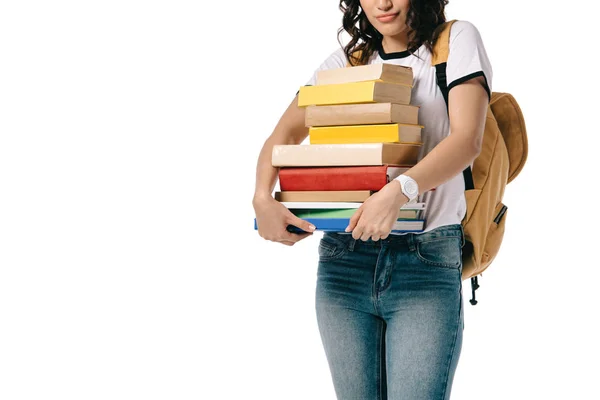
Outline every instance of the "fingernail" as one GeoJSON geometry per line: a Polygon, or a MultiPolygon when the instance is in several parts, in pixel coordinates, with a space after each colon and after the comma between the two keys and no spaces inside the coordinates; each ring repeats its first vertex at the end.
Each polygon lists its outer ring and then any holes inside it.
{"type": "Polygon", "coordinates": [[[317,228],[315,226],[311,224],[310,226],[309,224],[309,228],[312,232],[313,231],[317,228]]]}
{"type": "Polygon", "coordinates": [[[350,227],[348,225],[345,229],[345,232],[349,232],[350,231],[350,227]]]}

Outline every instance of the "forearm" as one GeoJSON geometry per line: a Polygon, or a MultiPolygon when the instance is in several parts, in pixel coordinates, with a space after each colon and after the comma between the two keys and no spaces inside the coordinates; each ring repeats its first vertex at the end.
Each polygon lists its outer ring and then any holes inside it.
{"type": "Polygon", "coordinates": [[[259,199],[272,194],[278,175],[278,168],[272,166],[272,150],[275,145],[289,145],[300,144],[308,135],[308,129],[305,125],[305,113],[304,109],[297,106],[297,96],[296,96],[278,122],[273,132],[265,142],[260,152],[257,164],[254,200],[259,199]]]}
{"type": "Polygon", "coordinates": [[[271,196],[274,189],[278,174],[278,168],[272,166],[272,150],[275,144],[290,144],[281,136],[271,135],[265,142],[259,156],[256,169],[256,181],[254,198],[266,196],[271,196]]]}
{"type": "Polygon", "coordinates": [[[478,156],[479,152],[473,141],[464,135],[450,135],[445,138],[437,145],[413,167],[404,174],[411,177],[418,183],[419,189],[419,195],[442,184],[463,171],[478,156]]]}

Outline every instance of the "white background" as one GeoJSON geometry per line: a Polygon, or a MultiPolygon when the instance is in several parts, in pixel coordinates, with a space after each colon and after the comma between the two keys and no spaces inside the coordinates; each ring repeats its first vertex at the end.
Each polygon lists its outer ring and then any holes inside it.
{"type": "MultiPolygon", "coordinates": [[[[336,399],[313,312],[319,233],[291,247],[264,241],[254,232],[252,199],[257,154],[297,90],[338,45],[336,35],[342,19],[336,0],[229,2],[108,0],[104,1],[2,1],[0,8],[0,399],[336,399]]],[[[453,387],[453,399],[597,399],[599,274],[597,198],[593,195],[598,169],[598,64],[594,61],[597,11],[560,1],[462,1],[447,6],[447,18],[470,20],[480,31],[494,69],[494,90],[511,92],[522,107],[528,128],[530,151],[527,165],[519,177],[506,188],[507,232],[500,255],[480,279],[477,307],[469,305],[470,283],[464,281],[465,325],[463,348],[453,387]]]]}

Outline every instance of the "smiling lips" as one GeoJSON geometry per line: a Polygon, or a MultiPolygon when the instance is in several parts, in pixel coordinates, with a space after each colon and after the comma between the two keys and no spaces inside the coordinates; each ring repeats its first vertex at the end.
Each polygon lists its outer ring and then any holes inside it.
{"type": "Polygon", "coordinates": [[[393,21],[399,14],[400,13],[395,13],[391,14],[386,14],[381,16],[375,17],[379,20],[378,21],[385,23],[393,21]]]}

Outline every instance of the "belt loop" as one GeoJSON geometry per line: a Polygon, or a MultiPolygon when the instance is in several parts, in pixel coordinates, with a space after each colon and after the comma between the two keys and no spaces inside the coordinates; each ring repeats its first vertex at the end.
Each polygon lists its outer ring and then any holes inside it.
{"type": "Polygon", "coordinates": [[[463,228],[462,224],[459,224],[461,232],[461,236],[462,240],[461,248],[464,247],[464,246],[466,242],[464,230],[464,226],[463,228]]]}
{"type": "Polygon", "coordinates": [[[410,251],[415,251],[416,247],[415,240],[415,234],[411,233],[406,234],[408,235],[407,241],[409,248],[410,251]]]}
{"type": "Polygon", "coordinates": [[[354,249],[355,243],[356,243],[356,239],[355,239],[352,237],[351,236],[348,246],[350,252],[351,250],[351,253],[354,249]]]}

